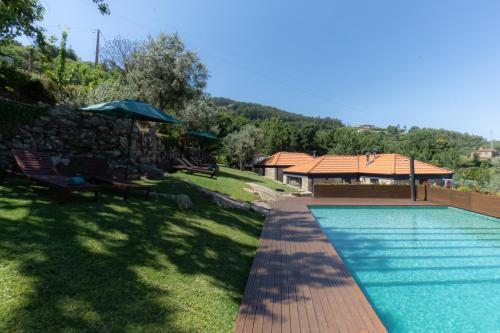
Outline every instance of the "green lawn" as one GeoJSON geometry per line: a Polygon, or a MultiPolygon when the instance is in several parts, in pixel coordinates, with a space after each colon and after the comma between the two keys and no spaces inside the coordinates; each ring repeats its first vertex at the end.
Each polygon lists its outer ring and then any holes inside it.
{"type": "Polygon", "coordinates": [[[186,183],[172,177],[166,180],[153,182],[162,190],[189,194],[195,205],[195,211],[181,212],[170,202],[149,200],[134,196],[125,203],[118,194],[104,193],[96,204],[87,195],[76,194],[71,202],[62,205],[54,202],[49,191],[20,180],[9,180],[0,185],[0,332],[228,332],[232,330],[264,218],[251,212],[223,210],[201,198],[186,183]]]}
{"type": "Polygon", "coordinates": [[[244,171],[240,171],[235,169],[224,167],[220,167],[219,171],[215,179],[203,174],[188,174],[182,170],[173,174],[174,177],[187,180],[197,185],[229,196],[236,200],[247,201],[252,201],[258,199],[258,196],[244,190],[247,182],[251,182],[259,184],[275,190],[276,189],[280,189],[289,192],[295,192],[298,190],[261,176],[259,176],[252,172],[244,171]]]}

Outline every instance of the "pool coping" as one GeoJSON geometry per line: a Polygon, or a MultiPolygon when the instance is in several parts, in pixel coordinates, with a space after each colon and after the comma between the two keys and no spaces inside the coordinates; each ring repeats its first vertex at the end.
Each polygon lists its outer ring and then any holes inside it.
{"type": "Polygon", "coordinates": [[[269,332],[273,331],[290,332],[332,331],[345,332],[387,332],[385,327],[338,254],[309,210],[308,206],[442,206],[444,205],[423,201],[412,201],[407,199],[339,198],[290,198],[274,203],[270,214],[266,219],[235,324],[234,332],[269,332]]]}

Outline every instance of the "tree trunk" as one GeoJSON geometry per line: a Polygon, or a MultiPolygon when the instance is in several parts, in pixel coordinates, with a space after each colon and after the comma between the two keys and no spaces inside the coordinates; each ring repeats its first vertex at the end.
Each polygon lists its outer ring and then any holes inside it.
{"type": "Polygon", "coordinates": [[[239,161],[240,167],[240,171],[243,171],[244,169],[244,161],[242,160],[239,161]]]}

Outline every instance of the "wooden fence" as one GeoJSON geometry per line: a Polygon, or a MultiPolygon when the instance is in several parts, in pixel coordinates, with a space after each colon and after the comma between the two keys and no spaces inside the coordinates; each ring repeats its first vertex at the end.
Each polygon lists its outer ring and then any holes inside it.
{"type": "Polygon", "coordinates": [[[453,190],[429,187],[427,186],[417,186],[417,198],[420,200],[426,200],[437,203],[463,209],[491,216],[500,218],[500,197],[470,192],[464,192],[453,190]]]}
{"type": "MultiPolygon", "coordinates": [[[[422,201],[426,200],[432,202],[463,209],[495,217],[500,218],[500,197],[493,196],[476,193],[429,187],[424,185],[417,185],[417,200],[422,201]]],[[[352,185],[314,184],[313,195],[316,198],[336,198],[340,197],[355,198],[391,198],[410,199],[411,195],[410,185],[352,185]]]]}
{"type": "Polygon", "coordinates": [[[410,185],[340,185],[314,184],[313,196],[317,198],[333,198],[338,197],[361,198],[395,198],[410,199],[410,185]]]}

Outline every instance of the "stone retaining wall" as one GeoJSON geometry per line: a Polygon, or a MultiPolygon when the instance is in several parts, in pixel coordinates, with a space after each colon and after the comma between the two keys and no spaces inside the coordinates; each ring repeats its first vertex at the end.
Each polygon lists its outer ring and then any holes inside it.
{"type": "MultiPolygon", "coordinates": [[[[30,125],[23,125],[6,133],[0,133],[0,167],[10,168],[14,163],[10,149],[27,149],[51,153],[54,163],[63,167],[78,163],[79,158],[89,157],[102,158],[106,159],[111,167],[119,171],[123,171],[125,167],[128,144],[128,135],[130,127],[130,120],[117,119],[60,107],[52,109],[46,114],[33,121],[30,125]]],[[[168,170],[172,160],[178,153],[177,148],[168,146],[155,131],[154,124],[148,124],[144,127],[136,123],[133,130],[130,159],[131,163],[131,174],[136,175],[143,174],[150,175],[163,173],[163,170],[168,170]]]]}

